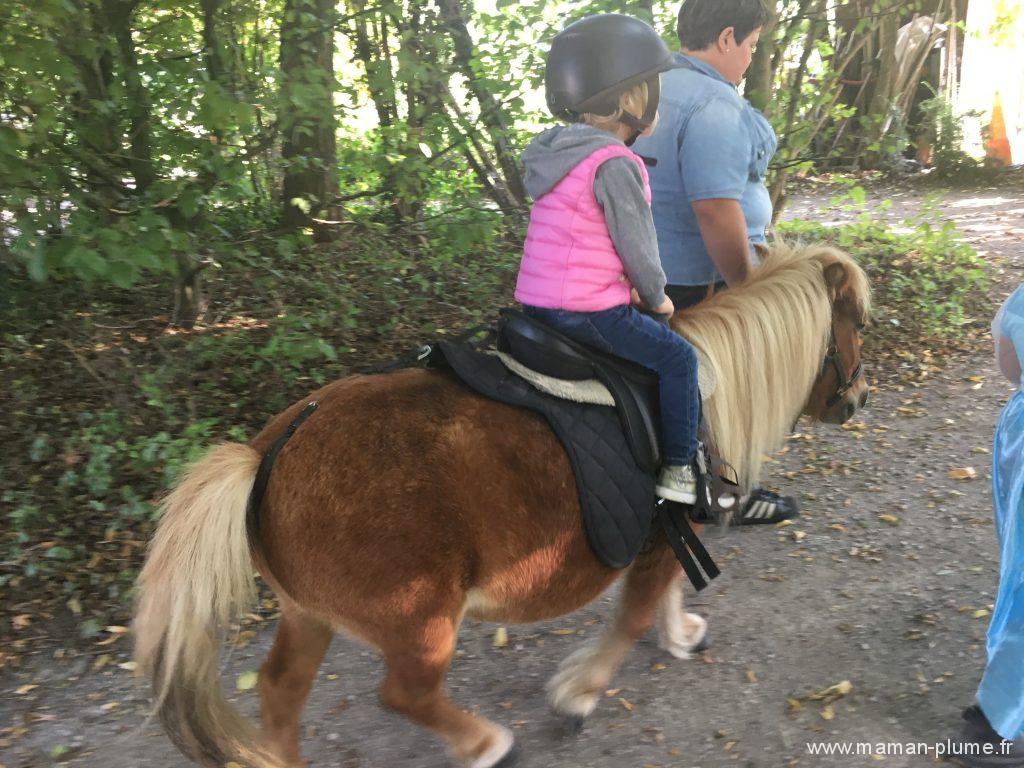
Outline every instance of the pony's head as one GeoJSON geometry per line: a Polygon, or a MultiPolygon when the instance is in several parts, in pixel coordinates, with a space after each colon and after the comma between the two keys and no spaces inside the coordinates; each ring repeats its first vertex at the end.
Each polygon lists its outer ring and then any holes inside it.
{"type": "Polygon", "coordinates": [[[870,312],[870,288],[865,273],[847,253],[830,247],[816,246],[808,248],[809,254],[822,265],[822,274],[831,300],[832,316],[830,334],[820,373],[814,383],[803,413],[824,422],[838,424],[847,422],[858,409],[867,405],[869,385],[861,361],[861,333],[868,320],[870,312]]]}
{"type": "Polygon", "coordinates": [[[765,253],[747,281],[675,316],[672,326],[702,353],[702,363],[710,366],[717,388],[705,402],[705,414],[719,455],[735,467],[743,485],[749,486],[756,480],[763,456],[776,450],[802,413],[824,421],[842,423],[866,402],[868,385],[860,363],[860,331],[870,312],[870,289],[865,273],[848,254],[828,246],[776,243],[765,253]]]}

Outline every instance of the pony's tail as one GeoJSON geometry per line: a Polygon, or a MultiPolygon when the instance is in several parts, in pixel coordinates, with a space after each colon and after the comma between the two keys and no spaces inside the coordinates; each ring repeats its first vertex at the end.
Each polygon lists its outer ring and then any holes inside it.
{"type": "Polygon", "coordinates": [[[220,688],[219,649],[223,633],[234,619],[256,599],[256,587],[246,525],[246,508],[260,460],[259,454],[247,445],[226,443],[215,447],[194,464],[162,504],[161,520],[138,584],[139,593],[135,623],[137,670],[153,682],[156,712],[171,739],[185,755],[205,766],[222,766],[231,760],[255,768],[279,768],[283,765],[260,742],[250,725],[227,703],[220,688]]]}

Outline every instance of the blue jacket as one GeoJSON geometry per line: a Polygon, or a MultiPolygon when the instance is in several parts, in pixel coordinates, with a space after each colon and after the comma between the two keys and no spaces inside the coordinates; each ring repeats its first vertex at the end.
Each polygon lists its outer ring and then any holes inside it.
{"type": "Polygon", "coordinates": [[[649,169],[653,213],[661,260],[670,285],[706,285],[723,279],[712,263],[702,239],[691,202],[719,197],[738,200],[745,216],[751,244],[765,244],[765,231],[771,220],[772,206],[764,180],[767,167],[777,147],[776,135],[765,117],[750,105],[713,67],[693,57],[676,53],[676,68],[663,73],[658,126],[651,137],[640,137],[632,149],[640,155],[658,160],[656,166],[649,169]]]}

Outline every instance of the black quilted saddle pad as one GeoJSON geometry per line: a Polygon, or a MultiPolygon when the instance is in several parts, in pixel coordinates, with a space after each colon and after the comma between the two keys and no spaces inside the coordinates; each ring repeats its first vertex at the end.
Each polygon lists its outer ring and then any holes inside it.
{"type": "Polygon", "coordinates": [[[539,391],[507,369],[497,357],[464,344],[442,342],[437,346],[448,366],[470,388],[484,396],[511,405],[527,408],[543,415],[565,448],[575,475],[586,534],[590,545],[596,556],[610,568],[621,569],[630,564],[648,539],[655,514],[655,478],[638,467],[623,434],[619,418],[613,407],[581,404],[555,398],[539,391]]]}

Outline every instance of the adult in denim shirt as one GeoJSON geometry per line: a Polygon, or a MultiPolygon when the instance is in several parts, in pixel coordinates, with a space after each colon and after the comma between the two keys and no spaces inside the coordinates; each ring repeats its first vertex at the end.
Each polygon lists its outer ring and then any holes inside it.
{"type": "MultiPolygon", "coordinates": [[[[648,137],[641,137],[632,148],[639,154],[657,161],[649,170],[653,212],[661,261],[668,281],[666,292],[679,310],[705,299],[711,292],[744,281],[756,256],[754,246],[766,244],[765,232],[772,218],[772,203],[763,179],[778,143],[769,122],[738,93],[737,86],[751,64],[753,49],[770,14],[761,0],[684,0],[677,21],[681,50],[676,56],[676,68],[663,74],[658,130],[648,137]]],[[[740,523],[774,523],[797,514],[796,501],[757,489],[750,495],[736,521],[740,523]]]]}

